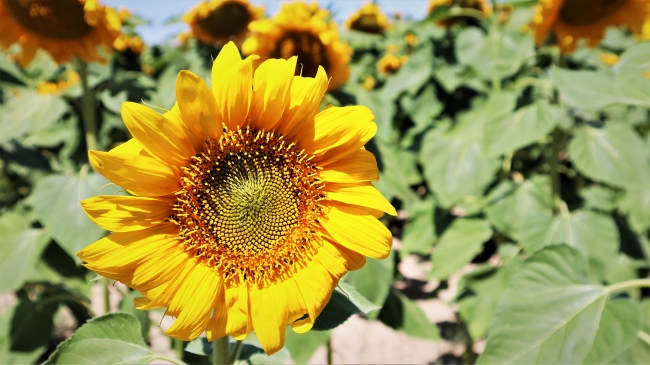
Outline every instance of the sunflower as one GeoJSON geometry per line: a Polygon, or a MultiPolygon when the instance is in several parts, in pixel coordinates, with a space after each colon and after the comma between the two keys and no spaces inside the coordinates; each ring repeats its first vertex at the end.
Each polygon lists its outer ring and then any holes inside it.
{"type": "Polygon", "coordinates": [[[385,14],[381,10],[378,5],[371,3],[365,3],[361,8],[354,13],[346,20],[345,25],[348,29],[374,34],[383,34],[390,26],[389,21],[385,14]]]}
{"type": "Polygon", "coordinates": [[[47,81],[49,82],[40,81],[36,89],[36,92],[43,95],[52,94],[58,94],[65,90],[73,86],[78,84],[80,81],[80,77],[78,73],[73,71],[67,70],[63,79],[56,81],[47,81]]]}
{"type": "Polygon", "coordinates": [[[639,35],[643,34],[643,27],[645,19],[650,16],[650,1],[646,0],[541,0],[537,7],[533,23],[535,30],[535,39],[538,44],[542,44],[547,38],[550,32],[554,32],[561,50],[566,53],[574,52],[579,40],[584,39],[591,48],[597,46],[604,35],[606,28],[610,26],[627,26],[632,33],[639,35]]]}
{"type": "Polygon", "coordinates": [[[246,35],[249,23],[264,16],[264,8],[251,5],[247,0],[211,0],[209,1],[202,1],[183,15],[183,21],[191,27],[190,31],[179,35],[182,40],[193,37],[206,44],[215,44],[220,46],[232,40],[238,43],[242,41],[246,35]]]}
{"type": "Polygon", "coordinates": [[[391,53],[388,53],[378,61],[377,68],[379,72],[385,75],[389,75],[393,74],[398,71],[400,67],[408,61],[408,57],[404,55],[399,57],[398,57],[391,53]]]}
{"type": "MultiPolygon", "coordinates": [[[[489,18],[492,14],[492,3],[488,0],[429,0],[428,13],[430,14],[434,12],[438,7],[443,6],[463,8],[478,10],[484,17],[489,18]]],[[[459,22],[468,20],[472,18],[465,16],[452,16],[441,20],[437,22],[437,23],[443,26],[450,26],[459,22]]]]}
{"type": "Polygon", "coordinates": [[[260,55],[260,62],[269,58],[279,58],[288,59],[293,56],[298,56],[296,75],[315,77],[320,65],[330,77],[329,90],[334,90],[347,81],[350,75],[350,57],[353,49],[347,44],[340,41],[336,23],[331,19],[328,10],[320,9],[316,3],[307,4],[302,2],[283,4],[280,12],[272,19],[263,19],[252,22],[249,27],[252,34],[243,44],[242,49],[244,53],[260,55]]]}
{"type": "Polygon", "coordinates": [[[5,49],[15,43],[19,43],[23,49],[14,57],[21,66],[26,66],[33,58],[37,50],[41,48],[48,52],[56,62],[61,63],[69,61],[74,55],[85,61],[105,61],[102,57],[97,54],[97,47],[102,46],[106,51],[110,51],[114,41],[120,35],[121,25],[120,18],[114,9],[100,5],[96,0],[0,0],[0,46],[5,49]]]}
{"type": "Polygon", "coordinates": [[[192,340],[205,331],[209,342],[229,334],[241,340],[254,330],[268,355],[282,348],[287,324],[300,333],[308,331],[328,301],[340,278],[348,271],[363,267],[366,257],[387,258],[391,247],[391,233],[377,218],[385,212],[395,215],[395,210],[370,182],[379,178],[375,157],[362,146],[377,132],[371,111],[363,106],[329,107],[319,113],[319,105],[327,87],[327,75],[320,66],[314,78],[294,76],[297,58],[266,60],[253,72],[254,55],[243,60],[232,41],[221,50],[212,68],[212,91],[202,79],[187,70],[179,74],[176,85],[177,104],[163,115],[135,102],[123,104],[122,119],[134,138],[108,152],[89,151],[92,167],[134,196],[98,196],[81,202],[86,214],[97,224],[113,233],[77,253],[87,268],[139,291],[144,296],[135,300],[137,309],[167,308],[167,314],[177,318],[166,334],[184,340],[192,340]]]}

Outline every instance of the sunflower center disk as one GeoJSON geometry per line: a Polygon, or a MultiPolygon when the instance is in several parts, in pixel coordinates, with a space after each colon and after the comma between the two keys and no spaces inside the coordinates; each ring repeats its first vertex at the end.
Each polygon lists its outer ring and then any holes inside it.
{"type": "Polygon", "coordinates": [[[275,48],[270,55],[271,58],[281,58],[288,59],[293,56],[297,56],[297,62],[295,75],[301,75],[304,77],[315,77],[318,70],[318,66],[322,66],[328,73],[330,64],[326,54],[326,49],[319,37],[311,33],[302,31],[289,31],[282,36],[277,43],[275,48]]]}
{"type": "Polygon", "coordinates": [[[48,38],[64,40],[80,39],[90,33],[93,28],[85,21],[83,5],[77,0],[0,0],[3,1],[16,20],[24,27],[30,31],[48,38]]]}
{"type": "Polygon", "coordinates": [[[251,15],[244,4],[237,2],[226,2],[218,7],[205,18],[198,20],[198,25],[209,34],[216,38],[228,39],[239,36],[246,28],[251,19],[251,15]]]}
{"type": "Polygon", "coordinates": [[[351,24],[352,29],[364,32],[375,34],[381,34],[382,30],[378,22],[377,16],[369,14],[362,15],[351,24]]]}
{"type": "Polygon", "coordinates": [[[562,20],[568,24],[575,25],[587,25],[592,24],[614,13],[625,4],[629,0],[565,0],[559,15],[562,20]]]}
{"type": "Polygon", "coordinates": [[[183,169],[182,188],[177,194],[177,201],[171,221],[179,225],[183,249],[207,265],[216,268],[225,278],[227,285],[236,286],[243,281],[263,286],[271,283],[288,275],[296,264],[300,264],[316,250],[319,242],[315,232],[322,214],[319,202],[322,198],[317,168],[309,162],[308,156],[272,133],[245,128],[234,131],[227,130],[219,141],[208,141],[206,151],[194,156],[191,164],[183,169]]]}

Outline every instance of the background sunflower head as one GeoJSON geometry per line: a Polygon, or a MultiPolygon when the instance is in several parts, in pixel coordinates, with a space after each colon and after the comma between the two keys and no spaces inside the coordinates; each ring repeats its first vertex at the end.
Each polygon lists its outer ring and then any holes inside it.
{"type": "Polygon", "coordinates": [[[650,17],[650,2],[646,0],[541,0],[536,7],[536,13],[533,20],[533,24],[535,31],[535,39],[538,45],[546,41],[553,32],[557,44],[563,52],[569,53],[575,50],[580,40],[585,40],[588,46],[596,47],[604,36],[606,28],[612,26],[625,26],[634,34],[642,36],[644,24],[650,17]]]}
{"type": "MultiPolygon", "coordinates": [[[[485,17],[487,18],[492,15],[493,9],[490,0],[429,0],[428,11],[429,15],[442,6],[470,9],[478,11],[485,17]]],[[[451,16],[436,22],[442,26],[449,26],[472,19],[472,17],[461,15],[459,16],[451,16]]]]}
{"type": "Polygon", "coordinates": [[[374,34],[383,34],[390,26],[388,17],[383,13],[378,5],[373,3],[366,3],[346,20],[345,26],[349,29],[374,34]]]}
{"type": "Polygon", "coordinates": [[[346,82],[350,74],[349,66],[352,49],[348,44],[340,40],[337,26],[326,9],[320,9],[316,3],[295,2],[282,5],[280,12],[272,19],[263,19],[255,21],[250,24],[251,35],[243,44],[242,49],[245,54],[254,54],[259,55],[261,61],[271,58],[282,58],[287,59],[293,56],[298,56],[296,75],[311,77],[315,76],[319,66],[322,66],[330,77],[329,90],[334,90],[346,82]]]}
{"type": "Polygon", "coordinates": [[[27,65],[33,59],[37,49],[42,49],[49,53],[56,62],[60,63],[69,61],[74,55],[85,61],[105,61],[97,52],[97,48],[101,47],[107,52],[111,50],[114,42],[121,32],[121,20],[117,12],[112,8],[103,6],[96,0],[0,0],[0,47],[7,48],[16,42],[21,45],[21,51],[14,56],[17,62],[22,66],[27,65]]]}
{"type": "Polygon", "coordinates": [[[248,27],[251,22],[261,18],[264,14],[264,8],[250,4],[248,0],[211,0],[201,2],[187,12],[183,17],[183,21],[191,26],[189,31],[180,35],[181,39],[186,39],[189,37],[193,37],[206,44],[223,45],[229,41],[233,41],[237,43],[242,42],[248,31],[248,27]]]}

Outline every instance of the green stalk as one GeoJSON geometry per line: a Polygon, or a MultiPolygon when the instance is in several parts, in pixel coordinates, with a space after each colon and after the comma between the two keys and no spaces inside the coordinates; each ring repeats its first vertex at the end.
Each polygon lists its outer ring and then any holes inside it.
{"type": "Polygon", "coordinates": [[[331,336],[329,337],[328,338],[326,343],[327,357],[327,365],[333,365],[333,352],[331,340],[331,336]]]}
{"type": "Polygon", "coordinates": [[[646,278],[647,279],[638,279],[630,280],[610,285],[605,288],[610,293],[631,289],[643,287],[650,287],[650,279],[646,278]]]}
{"type": "Polygon", "coordinates": [[[102,278],[103,299],[103,303],[104,311],[105,314],[110,313],[110,298],[109,283],[109,279],[107,278],[102,278]]]}
{"type": "Polygon", "coordinates": [[[560,176],[558,170],[559,158],[559,154],[561,150],[562,146],[562,133],[557,127],[552,134],[552,143],[551,154],[549,160],[551,181],[552,183],[552,199],[553,209],[554,213],[558,213],[560,205],[560,176]]]}
{"type": "Polygon", "coordinates": [[[230,357],[230,361],[229,364],[234,365],[237,360],[239,356],[241,349],[243,341],[241,340],[237,340],[233,352],[230,357]]]}
{"type": "Polygon", "coordinates": [[[229,364],[229,336],[225,336],[221,338],[213,341],[213,357],[214,365],[225,365],[229,364]]]}
{"type": "Polygon", "coordinates": [[[94,90],[90,89],[88,81],[88,66],[86,62],[77,57],[75,59],[75,64],[80,77],[80,81],[82,88],[81,112],[87,148],[89,150],[98,150],[97,137],[97,129],[95,119],[95,113],[94,109],[95,105],[95,99],[94,90]]]}

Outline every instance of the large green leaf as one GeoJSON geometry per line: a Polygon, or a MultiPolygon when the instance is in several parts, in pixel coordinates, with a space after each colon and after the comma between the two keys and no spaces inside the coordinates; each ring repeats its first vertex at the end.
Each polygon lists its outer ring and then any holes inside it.
{"type": "Polygon", "coordinates": [[[97,173],[84,171],[70,175],[57,174],[50,175],[38,181],[29,199],[38,218],[50,234],[69,255],[80,262],[75,253],[103,236],[105,231],[93,223],[86,215],[80,205],[80,200],[98,195],[115,193],[119,189],[113,185],[108,185],[109,181],[97,173]]]}
{"type": "MultiPolygon", "coordinates": [[[[378,306],[383,305],[390,289],[393,276],[394,264],[394,252],[389,258],[382,260],[368,258],[365,266],[358,270],[348,272],[343,279],[353,287],[365,298],[370,302],[378,306]]],[[[375,311],[367,314],[367,318],[376,318],[379,312],[375,311]]]]}
{"type": "Polygon", "coordinates": [[[499,80],[515,73],[526,61],[534,55],[534,45],[531,37],[519,32],[512,32],[512,33],[492,31],[486,35],[479,28],[473,27],[467,27],[458,36],[456,40],[456,55],[460,63],[466,65],[473,67],[483,78],[488,79],[498,78],[499,80]]]}
{"type": "Polygon", "coordinates": [[[606,363],[635,341],[641,324],[638,304],[626,299],[609,300],[610,289],[590,281],[587,274],[587,262],[580,252],[567,246],[560,245],[547,248],[537,253],[525,262],[521,270],[515,275],[510,289],[499,306],[495,320],[489,331],[485,350],[478,360],[478,364],[538,364],[561,363],[573,364],[584,363],[606,363]]]}
{"type": "Polygon", "coordinates": [[[471,295],[465,295],[458,301],[459,305],[459,315],[467,325],[467,328],[472,339],[478,340],[484,337],[487,333],[489,327],[494,320],[497,309],[505,294],[511,282],[512,278],[521,265],[521,260],[516,256],[501,267],[494,269],[488,276],[480,269],[469,273],[464,276],[462,280],[465,284],[465,288],[471,292],[471,295]]]}
{"type": "Polygon", "coordinates": [[[431,44],[426,44],[408,57],[408,62],[403,66],[393,75],[387,80],[383,88],[383,92],[388,100],[394,100],[403,92],[407,92],[411,95],[415,94],[420,88],[431,76],[433,69],[432,65],[433,57],[433,52],[431,44]]]}
{"type": "Polygon", "coordinates": [[[342,324],[351,316],[355,314],[367,314],[380,308],[382,306],[374,304],[364,297],[352,286],[344,281],[340,281],[338,286],[333,292],[331,298],[314,323],[313,329],[317,331],[323,331],[332,329],[342,324]]]}
{"type": "MultiPolygon", "coordinates": [[[[545,216],[548,218],[539,220],[540,216],[532,216],[523,223],[527,226],[533,228],[520,242],[528,252],[533,252],[545,246],[564,243],[578,250],[584,255],[590,258],[593,263],[599,264],[598,269],[603,269],[606,264],[614,258],[619,250],[619,242],[618,231],[614,222],[611,217],[588,210],[577,210],[567,214],[563,214],[555,217],[545,216]]],[[[605,274],[604,269],[601,275],[605,274]]]]}
{"type": "Polygon", "coordinates": [[[511,237],[516,240],[521,240],[523,237],[532,227],[525,223],[529,216],[544,213],[551,213],[552,208],[550,179],[546,176],[542,175],[537,175],[525,181],[514,189],[513,193],[500,197],[494,197],[494,201],[486,207],[486,212],[488,217],[497,228],[501,232],[511,237]]]}
{"type": "Polygon", "coordinates": [[[435,94],[435,88],[433,84],[427,84],[421,94],[414,98],[407,96],[403,97],[400,101],[402,106],[410,116],[416,126],[423,127],[430,125],[432,125],[433,118],[441,112],[443,108],[443,104],[438,101],[435,94]]]}
{"type": "Polygon", "coordinates": [[[50,127],[64,115],[68,108],[67,104],[61,97],[54,95],[41,95],[29,90],[21,90],[19,95],[11,98],[0,106],[0,143],[19,137],[29,132],[46,129],[50,127]]]}
{"type": "Polygon", "coordinates": [[[628,215],[628,220],[632,228],[636,231],[640,233],[650,228],[650,189],[646,188],[631,188],[626,190],[620,201],[619,207],[622,212],[628,215]]]}
{"type": "Polygon", "coordinates": [[[448,208],[461,201],[468,196],[481,196],[486,186],[493,180],[495,172],[500,168],[500,162],[498,158],[487,158],[483,156],[482,129],[479,121],[465,119],[452,128],[447,124],[443,123],[440,127],[430,131],[423,137],[420,159],[428,185],[433,191],[437,200],[443,207],[448,208]]]}
{"type": "Polygon", "coordinates": [[[650,42],[647,41],[638,43],[627,49],[621,56],[618,63],[615,65],[614,70],[616,74],[616,85],[624,96],[644,104],[646,106],[650,106],[650,76],[648,73],[650,70],[650,42]]]}
{"type": "Polygon", "coordinates": [[[426,255],[430,253],[436,238],[434,223],[435,203],[432,198],[428,198],[413,205],[409,211],[409,218],[402,235],[402,246],[399,252],[401,257],[403,257],[411,253],[426,255]]]}
{"type": "Polygon", "coordinates": [[[301,334],[296,333],[288,327],[285,334],[285,348],[289,350],[292,360],[298,365],[306,365],[317,349],[328,341],[330,333],[326,331],[311,331],[301,334]]]}
{"type": "MultiPolygon", "coordinates": [[[[12,321],[16,318],[15,316],[18,305],[14,305],[5,309],[3,314],[0,317],[0,364],[31,364],[35,363],[45,348],[43,347],[30,351],[14,351],[10,348],[12,344],[10,336],[10,330],[12,321]]],[[[47,333],[49,339],[49,332],[48,334],[47,333]]]]}
{"type": "Polygon", "coordinates": [[[42,229],[29,229],[4,236],[0,236],[0,279],[0,291],[13,290],[19,289],[25,281],[32,279],[39,278],[34,267],[39,260],[40,256],[50,240],[50,237],[46,231],[42,229]]]}
{"type": "Polygon", "coordinates": [[[44,364],[46,365],[87,363],[112,365],[117,364],[147,364],[156,359],[165,358],[155,353],[147,347],[142,338],[139,321],[130,314],[122,313],[111,313],[106,315],[92,319],[81,327],[68,339],[59,345],[56,350],[44,364]]]}
{"type": "Polygon", "coordinates": [[[131,290],[127,295],[125,295],[122,299],[119,305],[119,310],[122,312],[128,313],[132,315],[138,319],[140,323],[141,333],[142,337],[146,339],[149,337],[149,331],[151,327],[152,322],[149,316],[149,311],[143,310],[139,310],[135,308],[134,299],[137,298],[142,297],[142,294],[135,290],[131,290]]]}
{"type": "Polygon", "coordinates": [[[412,337],[427,339],[441,339],[440,334],[436,325],[430,322],[420,307],[415,302],[410,300],[399,292],[393,289],[389,294],[384,305],[379,315],[379,319],[387,325],[412,337]]]}
{"type": "Polygon", "coordinates": [[[602,129],[585,126],[581,127],[575,131],[573,139],[569,142],[568,149],[571,159],[575,167],[579,172],[592,179],[620,187],[639,188],[646,188],[650,182],[650,166],[647,155],[645,142],[631,127],[616,123],[609,123],[602,129]]]}
{"type": "Polygon", "coordinates": [[[514,151],[540,140],[556,126],[559,120],[559,110],[553,107],[546,102],[542,101],[538,102],[520,109],[514,113],[505,118],[495,119],[485,125],[485,152],[487,156],[498,156],[510,151],[514,151]]]}
{"type": "Polygon", "coordinates": [[[462,268],[471,261],[474,256],[481,252],[483,245],[492,235],[492,229],[486,220],[480,219],[458,218],[444,231],[435,248],[433,255],[433,268],[429,277],[440,279],[446,279],[448,276],[462,268]]]}

